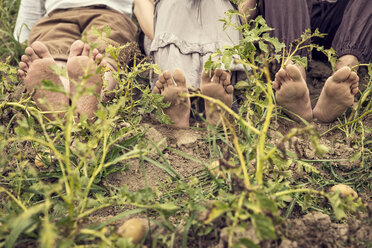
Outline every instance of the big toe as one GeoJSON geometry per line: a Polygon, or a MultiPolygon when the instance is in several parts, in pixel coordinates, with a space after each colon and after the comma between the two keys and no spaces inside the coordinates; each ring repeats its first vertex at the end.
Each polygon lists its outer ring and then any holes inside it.
{"type": "Polygon", "coordinates": [[[207,83],[211,82],[212,76],[213,78],[214,72],[212,71],[207,71],[204,69],[203,69],[201,77],[202,79],[202,83],[207,83]]]}
{"type": "Polygon", "coordinates": [[[48,49],[42,42],[36,41],[35,42],[31,44],[31,47],[34,51],[36,55],[40,58],[46,58],[51,57],[50,53],[49,53],[48,49]]]}
{"type": "Polygon", "coordinates": [[[289,64],[291,65],[287,65],[286,69],[285,69],[288,75],[292,80],[297,81],[302,79],[302,75],[301,72],[297,66],[293,65],[289,64]]]}
{"type": "Polygon", "coordinates": [[[213,81],[214,83],[225,84],[225,82],[227,79],[227,73],[222,70],[223,69],[217,68],[214,73],[213,81]]]}
{"type": "Polygon", "coordinates": [[[74,41],[70,48],[70,52],[69,57],[78,56],[82,55],[84,48],[85,43],[84,42],[80,40],[75,40],[77,41],[74,41]]]}
{"type": "Polygon", "coordinates": [[[335,72],[332,77],[334,81],[338,82],[342,82],[346,80],[350,77],[352,73],[350,68],[348,66],[344,66],[335,72]]]}
{"type": "Polygon", "coordinates": [[[173,78],[175,81],[177,85],[177,86],[186,87],[186,80],[185,75],[181,69],[178,68],[173,71],[173,78]]]}

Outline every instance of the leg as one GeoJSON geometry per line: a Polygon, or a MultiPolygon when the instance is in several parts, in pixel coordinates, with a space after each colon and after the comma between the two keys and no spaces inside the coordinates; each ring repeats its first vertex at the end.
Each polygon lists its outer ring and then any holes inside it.
{"type": "MultiPolygon", "coordinates": [[[[41,90],[42,82],[44,80],[48,80],[54,82],[58,86],[64,86],[59,76],[55,74],[51,67],[57,66],[55,61],[44,44],[37,41],[25,49],[26,55],[22,56],[19,66],[20,68],[18,72],[26,87],[29,93],[33,92],[36,88],[36,91],[33,98],[42,111],[64,111],[68,105],[68,97],[63,93],[47,91],[48,90],[41,90]]],[[[46,115],[49,119],[54,120],[53,114],[48,114],[46,115]]],[[[62,118],[65,113],[62,113],[57,115],[62,118]]]]}
{"type": "MultiPolygon", "coordinates": [[[[79,21],[81,29],[87,34],[87,40],[89,44],[96,44],[99,52],[103,54],[105,53],[105,49],[110,45],[117,47],[127,44],[126,43],[134,41],[137,31],[136,25],[132,22],[130,18],[123,14],[109,9],[84,9],[83,14],[78,11],[75,14],[79,21]],[[108,25],[110,26],[110,32],[108,37],[101,37],[92,32],[93,27],[104,32],[108,25]]],[[[104,59],[107,66],[110,70],[105,72],[104,78],[108,83],[107,87],[102,90],[101,95],[101,100],[106,101],[112,99],[113,95],[108,92],[112,91],[116,86],[117,82],[112,72],[117,70],[118,62],[125,63],[122,61],[117,61],[108,54],[107,53],[104,59]]]]}
{"type": "Polygon", "coordinates": [[[309,92],[304,76],[305,72],[303,68],[300,68],[294,65],[290,64],[284,69],[280,69],[276,75],[273,83],[273,87],[276,91],[276,99],[279,105],[283,106],[287,110],[286,112],[291,118],[295,120],[299,120],[298,116],[299,116],[307,121],[311,121],[313,116],[312,112],[310,99],[309,92]]]}
{"type": "Polygon", "coordinates": [[[183,94],[187,94],[188,90],[186,86],[186,81],[184,73],[179,69],[175,69],[173,72],[173,76],[167,71],[160,75],[158,81],[157,81],[153,90],[154,93],[162,94],[164,97],[164,102],[170,102],[172,105],[163,111],[170,117],[173,123],[173,127],[178,128],[189,128],[190,108],[191,104],[189,98],[181,95],[183,94]]]}
{"type": "MultiPolygon", "coordinates": [[[[274,29],[272,32],[272,36],[277,37],[280,41],[285,43],[287,47],[295,40],[301,37],[301,35],[305,30],[310,28],[310,17],[308,4],[308,0],[259,0],[259,7],[258,5],[259,14],[263,15],[268,25],[274,29]]],[[[299,54],[303,56],[307,55],[306,51],[300,51],[299,54]]]]}
{"type": "MultiPolygon", "coordinates": [[[[207,96],[220,100],[229,107],[233,106],[232,105],[233,99],[233,91],[234,89],[230,82],[230,73],[226,72],[221,69],[216,69],[214,72],[208,73],[204,71],[202,73],[200,90],[201,88],[201,93],[207,96]]],[[[217,125],[220,119],[221,112],[211,103],[207,100],[205,100],[206,120],[212,125],[217,125]]]]}
{"type": "Polygon", "coordinates": [[[97,109],[98,101],[98,95],[100,94],[102,85],[102,77],[100,73],[97,73],[98,66],[97,63],[101,60],[102,56],[97,49],[93,49],[91,58],[89,57],[90,53],[89,45],[85,44],[81,41],[77,39],[71,46],[69,57],[67,61],[67,71],[70,82],[70,92],[73,97],[77,92],[77,87],[83,86],[84,90],[82,90],[83,95],[77,100],[77,114],[80,116],[84,114],[89,118],[94,117],[94,113],[97,109]]]}
{"type": "Polygon", "coordinates": [[[362,63],[369,63],[372,58],[372,32],[371,34],[372,26],[372,1],[358,0],[354,0],[352,1],[347,1],[348,3],[342,19],[342,21],[338,28],[334,38],[332,42],[332,46],[336,51],[338,56],[341,58],[346,55],[352,55],[358,59],[362,63]]]}

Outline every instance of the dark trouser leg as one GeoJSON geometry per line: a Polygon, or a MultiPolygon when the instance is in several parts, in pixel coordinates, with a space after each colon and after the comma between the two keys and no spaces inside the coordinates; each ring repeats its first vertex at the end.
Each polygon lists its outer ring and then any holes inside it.
{"type": "MultiPolygon", "coordinates": [[[[299,39],[306,29],[310,29],[310,17],[308,5],[308,0],[258,0],[259,6],[259,15],[262,15],[265,19],[268,25],[273,28],[272,35],[276,37],[288,47],[294,40],[299,39]]],[[[306,56],[306,51],[301,51],[300,55],[306,56]]]]}
{"type": "Polygon", "coordinates": [[[366,0],[355,0],[351,1],[347,0],[339,0],[335,3],[321,2],[317,0],[313,0],[314,2],[312,7],[311,22],[312,30],[319,29],[321,33],[327,33],[328,35],[323,39],[316,39],[314,42],[329,48],[331,47],[335,49],[339,58],[345,55],[353,55],[358,58],[359,61],[364,63],[370,61],[372,57],[372,32],[372,1],[366,0]]]}
{"type": "Polygon", "coordinates": [[[363,63],[367,63],[371,62],[372,56],[372,0],[352,0],[354,1],[349,1],[345,11],[340,25],[336,33],[332,43],[332,47],[336,50],[338,56],[341,57],[345,55],[353,55],[358,58],[359,62],[363,63]]]}

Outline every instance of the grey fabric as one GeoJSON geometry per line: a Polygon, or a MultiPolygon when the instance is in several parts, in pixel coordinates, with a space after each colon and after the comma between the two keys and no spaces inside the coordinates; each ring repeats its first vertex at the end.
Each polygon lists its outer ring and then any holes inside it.
{"type": "MultiPolygon", "coordinates": [[[[155,63],[158,64],[162,71],[167,70],[172,72],[176,68],[180,68],[185,72],[188,88],[200,89],[200,77],[204,64],[208,59],[211,54],[226,45],[233,45],[238,44],[241,38],[241,34],[237,31],[230,28],[223,30],[223,22],[218,20],[225,17],[225,12],[233,8],[232,4],[227,0],[200,0],[200,5],[191,0],[161,0],[155,2],[155,13],[154,24],[155,28],[154,39],[152,43],[150,52],[153,57],[155,63]]],[[[233,64],[230,70],[243,70],[242,66],[237,66],[233,64]]],[[[237,16],[233,16],[233,20],[237,25],[239,21],[237,16]]],[[[157,80],[154,76],[152,83],[157,80]]]]}
{"type": "MultiPolygon", "coordinates": [[[[313,41],[327,47],[333,47],[339,57],[348,54],[356,56],[360,62],[367,63],[371,61],[372,57],[372,0],[340,0],[336,1],[326,0],[259,0],[259,14],[264,16],[269,26],[276,29],[271,33],[287,45],[300,37],[301,33],[310,28],[314,31],[317,27],[323,33],[328,33],[325,39],[317,39],[313,41]]],[[[305,51],[301,54],[306,55],[305,51]]]]}

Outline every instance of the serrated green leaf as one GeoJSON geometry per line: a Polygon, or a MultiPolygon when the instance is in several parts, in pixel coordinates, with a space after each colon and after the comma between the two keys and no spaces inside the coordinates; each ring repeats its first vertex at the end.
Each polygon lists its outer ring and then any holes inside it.
{"type": "Polygon", "coordinates": [[[247,238],[240,238],[239,241],[239,243],[243,245],[248,248],[259,248],[260,246],[256,244],[251,240],[247,238]]]}
{"type": "Polygon", "coordinates": [[[234,85],[234,88],[237,90],[241,90],[249,88],[249,83],[245,81],[240,81],[234,85]]]}
{"type": "Polygon", "coordinates": [[[255,229],[257,236],[261,239],[259,240],[275,239],[273,240],[277,239],[274,226],[271,219],[268,217],[262,214],[252,214],[251,217],[252,223],[255,229]]]}

